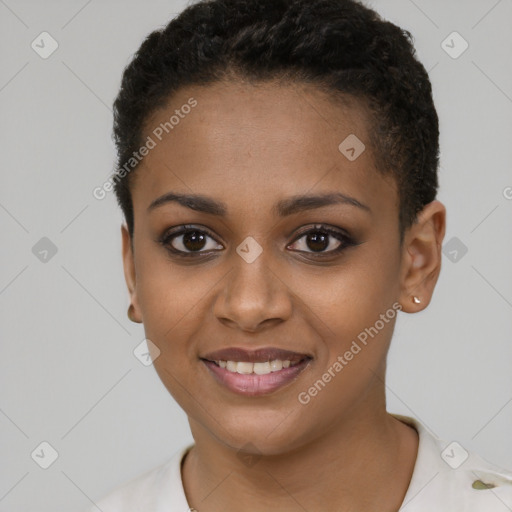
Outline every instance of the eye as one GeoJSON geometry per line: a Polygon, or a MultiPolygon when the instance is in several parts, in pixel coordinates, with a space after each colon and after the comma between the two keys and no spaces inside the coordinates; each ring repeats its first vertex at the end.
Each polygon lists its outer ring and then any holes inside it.
{"type": "Polygon", "coordinates": [[[193,256],[215,250],[221,249],[224,247],[217,243],[213,237],[206,230],[191,226],[182,226],[174,230],[167,231],[159,241],[162,245],[172,253],[181,256],[193,256]]]}
{"type": "Polygon", "coordinates": [[[317,253],[321,255],[326,253],[331,254],[335,254],[340,252],[347,247],[356,244],[348,235],[341,231],[324,225],[315,225],[314,227],[300,234],[288,248],[296,249],[301,252],[317,253]],[[308,248],[312,250],[307,251],[308,248]]]}
{"type": "MultiPolygon", "coordinates": [[[[162,245],[173,255],[179,257],[200,257],[216,251],[222,250],[224,247],[216,241],[214,236],[208,230],[191,225],[184,225],[167,231],[157,241],[162,245]]],[[[344,231],[320,224],[301,233],[288,248],[307,253],[312,253],[319,257],[336,254],[357,243],[348,235],[344,231]]]]}

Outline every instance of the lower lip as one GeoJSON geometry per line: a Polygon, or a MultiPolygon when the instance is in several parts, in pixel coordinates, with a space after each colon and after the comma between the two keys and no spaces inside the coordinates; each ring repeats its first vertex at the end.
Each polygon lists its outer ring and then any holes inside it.
{"type": "Polygon", "coordinates": [[[218,366],[213,362],[206,360],[201,360],[205,365],[214,377],[219,382],[233,392],[247,396],[257,396],[271,393],[281,388],[296,379],[299,375],[309,364],[311,359],[307,358],[298,364],[278,371],[263,375],[251,374],[242,374],[231,372],[224,368],[218,366]]]}

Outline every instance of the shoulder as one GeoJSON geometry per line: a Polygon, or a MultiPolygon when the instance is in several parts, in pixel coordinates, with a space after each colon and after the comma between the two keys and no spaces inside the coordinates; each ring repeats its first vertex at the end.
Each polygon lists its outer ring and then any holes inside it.
{"type": "Polygon", "coordinates": [[[166,462],[116,487],[83,512],[98,512],[98,508],[103,512],[139,512],[173,510],[181,512],[186,512],[188,508],[183,489],[181,477],[181,461],[192,445],[188,445],[180,449],[166,462]]]}
{"type": "Polygon", "coordinates": [[[411,481],[399,512],[449,511],[466,512],[510,512],[512,508],[512,471],[500,467],[486,460],[476,453],[466,448],[456,441],[446,441],[437,437],[415,418],[393,414],[398,419],[412,426],[418,431],[419,437],[418,454],[411,481]]]}
{"type": "MultiPolygon", "coordinates": [[[[460,460],[465,459],[460,466],[450,467],[445,468],[433,476],[431,495],[437,494],[441,496],[447,509],[468,512],[510,512],[512,508],[512,472],[487,461],[472,451],[466,451],[467,455],[462,452],[460,460]]],[[[455,459],[459,444],[448,443],[443,449],[443,457],[455,459]]]]}

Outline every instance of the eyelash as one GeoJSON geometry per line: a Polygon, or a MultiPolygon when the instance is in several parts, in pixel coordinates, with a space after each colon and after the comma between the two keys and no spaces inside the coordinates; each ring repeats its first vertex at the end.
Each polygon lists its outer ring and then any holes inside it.
{"type": "MultiPolygon", "coordinates": [[[[207,229],[197,227],[193,225],[183,225],[171,231],[166,231],[157,241],[173,256],[180,258],[199,258],[211,255],[211,251],[193,251],[187,252],[176,249],[171,245],[171,241],[175,238],[190,232],[198,232],[206,235],[214,240],[216,239],[207,229]]],[[[358,244],[354,239],[341,231],[322,224],[318,224],[310,228],[299,233],[290,245],[292,245],[305,236],[311,233],[322,233],[330,235],[340,241],[341,245],[337,248],[333,250],[320,252],[308,251],[296,251],[303,254],[313,254],[314,258],[321,259],[327,256],[337,255],[347,248],[358,244]]],[[[216,248],[213,252],[219,252],[216,248]]]]}

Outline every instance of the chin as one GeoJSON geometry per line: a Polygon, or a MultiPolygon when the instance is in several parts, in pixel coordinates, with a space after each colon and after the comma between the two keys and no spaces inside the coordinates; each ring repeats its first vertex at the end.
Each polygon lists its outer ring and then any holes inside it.
{"type": "Polygon", "coordinates": [[[231,417],[221,416],[216,416],[216,422],[210,423],[212,435],[224,444],[234,450],[257,455],[280,455],[296,448],[302,444],[301,439],[305,435],[297,429],[297,421],[292,421],[285,414],[277,416],[273,411],[268,411],[268,414],[253,409],[244,414],[239,411],[231,417]]]}

